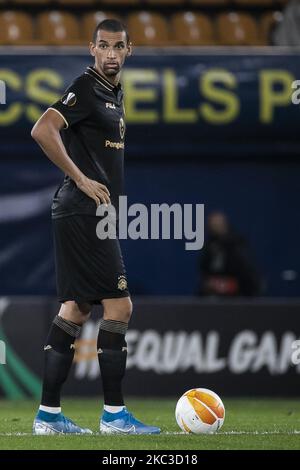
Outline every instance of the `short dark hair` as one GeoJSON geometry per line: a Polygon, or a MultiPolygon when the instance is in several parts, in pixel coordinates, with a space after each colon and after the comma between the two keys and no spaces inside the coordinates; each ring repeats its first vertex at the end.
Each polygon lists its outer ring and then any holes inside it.
{"type": "Polygon", "coordinates": [[[127,45],[129,42],[129,35],[127,29],[124,24],[117,20],[113,19],[106,19],[102,21],[96,26],[93,36],[93,40],[94,44],[96,43],[98,30],[102,30],[112,32],[120,32],[124,31],[126,33],[126,37],[127,45]]]}

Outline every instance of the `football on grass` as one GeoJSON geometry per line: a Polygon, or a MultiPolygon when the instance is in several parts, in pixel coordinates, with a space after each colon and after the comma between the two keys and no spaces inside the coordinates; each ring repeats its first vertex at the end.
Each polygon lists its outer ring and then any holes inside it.
{"type": "Polygon", "coordinates": [[[177,403],[175,412],[176,420],[179,426],[184,432],[196,434],[209,433],[213,433],[219,430],[223,424],[225,416],[225,408],[219,396],[211,390],[203,388],[196,388],[186,391],[180,398],[177,403]]]}

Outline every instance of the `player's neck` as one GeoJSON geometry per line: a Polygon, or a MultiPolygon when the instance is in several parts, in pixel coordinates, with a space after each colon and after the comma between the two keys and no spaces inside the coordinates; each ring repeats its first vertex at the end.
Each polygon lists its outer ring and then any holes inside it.
{"type": "Polygon", "coordinates": [[[100,75],[112,84],[112,85],[117,86],[119,82],[120,77],[120,73],[114,76],[107,76],[97,68],[96,64],[94,64],[94,68],[98,73],[100,75]]]}

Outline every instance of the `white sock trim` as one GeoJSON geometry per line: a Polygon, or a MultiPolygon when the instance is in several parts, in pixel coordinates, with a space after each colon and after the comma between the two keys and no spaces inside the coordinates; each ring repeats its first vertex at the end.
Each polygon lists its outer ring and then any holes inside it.
{"type": "Polygon", "coordinates": [[[114,406],[108,405],[104,405],[104,410],[111,413],[117,413],[123,410],[125,407],[124,405],[120,406],[114,406]]]}
{"type": "Polygon", "coordinates": [[[50,407],[42,405],[40,405],[39,408],[39,410],[50,413],[55,414],[57,414],[61,412],[61,407],[50,407]]]}

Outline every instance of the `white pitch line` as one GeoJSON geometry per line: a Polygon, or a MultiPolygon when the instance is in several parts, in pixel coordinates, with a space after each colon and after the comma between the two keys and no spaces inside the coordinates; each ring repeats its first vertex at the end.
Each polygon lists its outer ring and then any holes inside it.
{"type": "MultiPolygon", "coordinates": [[[[223,431],[215,433],[208,433],[200,434],[198,435],[205,436],[212,436],[243,435],[300,435],[300,431],[298,430],[294,430],[292,431],[261,431],[263,432],[257,431],[226,431],[228,432],[223,431]]],[[[163,432],[160,434],[165,435],[193,435],[188,433],[183,432],[163,432]]]]}
{"type": "Polygon", "coordinates": [[[233,431],[223,432],[217,433],[220,435],[268,435],[296,435],[300,434],[300,430],[294,430],[292,431],[233,431]]]}
{"type": "MultiPolygon", "coordinates": [[[[260,436],[267,435],[300,435],[300,430],[293,430],[291,431],[223,431],[217,433],[207,434],[198,435],[201,436],[217,436],[238,435],[256,435],[260,436]]],[[[40,436],[36,436],[31,433],[23,433],[0,433],[0,437],[19,437],[27,436],[36,437],[40,437],[40,436]]],[[[188,436],[192,434],[183,432],[162,432],[161,435],[183,435],[188,436]]],[[[91,434],[94,436],[98,436],[102,437],[103,436],[100,432],[91,434]]],[[[65,434],[56,434],[59,436],[68,436],[65,434]]],[[[92,435],[85,435],[86,438],[92,435]]],[[[52,437],[49,434],[48,437],[52,437]]],[[[157,434],[156,437],[160,437],[157,434]]],[[[118,437],[121,435],[117,435],[118,437]]]]}

